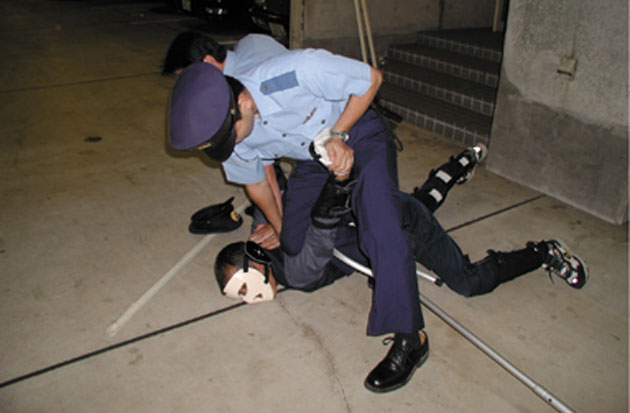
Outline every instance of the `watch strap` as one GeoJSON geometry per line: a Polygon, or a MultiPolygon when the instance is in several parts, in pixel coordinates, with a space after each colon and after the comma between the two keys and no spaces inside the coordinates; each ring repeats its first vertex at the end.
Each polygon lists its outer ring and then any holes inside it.
{"type": "Polygon", "coordinates": [[[347,142],[349,139],[349,134],[346,132],[341,132],[333,130],[330,131],[331,135],[339,137],[343,142],[347,142]]]}

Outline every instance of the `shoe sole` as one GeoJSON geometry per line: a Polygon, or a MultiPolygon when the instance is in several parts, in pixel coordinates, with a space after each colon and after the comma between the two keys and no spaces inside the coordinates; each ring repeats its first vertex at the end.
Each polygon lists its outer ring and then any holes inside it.
{"type": "MultiPolygon", "coordinates": [[[[487,146],[482,143],[476,143],[472,148],[476,147],[480,148],[480,157],[476,160],[474,165],[472,169],[464,176],[460,177],[456,182],[457,185],[462,185],[466,183],[471,180],[474,174],[474,171],[478,165],[480,163],[484,160],[487,155],[488,151],[487,146]]],[[[474,149],[469,148],[475,153],[475,158],[477,153],[474,149]]]]}
{"type": "Polygon", "coordinates": [[[375,393],[385,393],[393,391],[405,386],[411,379],[415,372],[417,368],[421,367],[427,360],[429,356],[430,350],[429,348],[426,353],[422,356],[418,363],[414,366],[412,370],[406,379],[402,382],[391,387],[387,388],[376,388],[372,386],[365,381],[364,386],[369,390],[375,393]]]}
{"type": "Polygon", "coordinates": [[[563,250],[570,255],[571,258],[576,260],[583,268],[585,277],[584,282],[580,285],[575,285],[570,283],[565,279],[564,279],[567,284],[571,287],[576,289],[580,289],[585,286],[588,281],[590,276],[588,267],[584,261],[577,255],[573,253],[573,252],[562,240],[556,239],[552,241],[554,241],[559,245],[561,250],[563,250]]]}
{"type": "Polygon", "coordinates": [[[481,148],[481,155],[479,159],[478,158],[477,163],[479,163],[483,161],[487,155],[488,151],[488,149],[486,145],[482,143],[478,143],[473,146],[481,148]]]}

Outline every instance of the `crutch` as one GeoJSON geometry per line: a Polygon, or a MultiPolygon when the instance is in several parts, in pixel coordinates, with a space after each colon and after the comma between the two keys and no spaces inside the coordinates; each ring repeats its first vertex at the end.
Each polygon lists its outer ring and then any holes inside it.
{"type": "MultiPolygon", "coordinates": [[[[528,387],[537,395],[548,403],[554,408],[560,412],[565,413],[571,413],[574,411],[550,392],[530,378],[471,332],[431,301],[420,293],[420,299],[421,303],[460,334],[528,387]]],[[[341,261],[358,271],[370,277],[373,277],[372,270],[354,261],[336,249],[333,254],[341,261]]],[[[418,275],[428,279],[436,278],[418,271],[418,275]]]]}
{"type": "MultiPolygon", "coordinates": [[[[367,275],[371,275],[371,270],[359,263],[351,259],[339,251],[335,249],[332,254],[341,261],[354,269],[367,275]]],[[[434,276],[416,269],[416,274],[420,277],[433,283],[438,286],[442,286],[443,282],[440,278],[434,276]]]]}

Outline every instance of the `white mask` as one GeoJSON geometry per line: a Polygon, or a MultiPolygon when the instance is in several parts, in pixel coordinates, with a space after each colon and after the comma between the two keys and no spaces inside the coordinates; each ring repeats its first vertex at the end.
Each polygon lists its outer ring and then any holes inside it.
{"type": "Polygon", "coordinates": [[[274,294],[273,289],[270,283],[265,281],[265,276],[258,270],[250,266],[246,272],[242,269],[233,274],[231,278],[225,286],[222,292],[228,297],[234,299],[241,299],[249,304],[274,300],[274,294]],[[240,294],[240,291],[245,284],[247,291],[245,295],[240,294]]]}

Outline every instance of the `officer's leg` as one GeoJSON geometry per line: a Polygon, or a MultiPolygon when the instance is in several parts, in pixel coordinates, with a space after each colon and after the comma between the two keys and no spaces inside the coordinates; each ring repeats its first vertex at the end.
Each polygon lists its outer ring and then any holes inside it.
{"type": "Polygon", "coordinates": [[[353,208],[357,220],[360,248],[370,260],[370,264],[375,276],[374,298],[369,319],[368,334],[374,336],[389,333],[415,333],[425,327],[419,303],[417,281],[413,256],[407,236],[402,229],[398,189],[396,154],[394,146],[377,117],[369,112],[351,130],[350,146],[355,150],[355,162],[354,171],[358,181],[353,194],[353,208]]]}
{"type": "Polygon", "coordinates": [[[386,356],[367,376],[364,384],[371,391],[384,392],[396,389],[406,384],[415,370],[427,360],[429,353],[429,340],[423,330],[424,323],[420,306],[415,265],[407,234],[403,231],[397,178],[396,153],[393,143],[379,122],[369,111],[351,132],[350,145],[355,149],[355,171],[359,179],[353,197],[353,207],[357,220],[361,248],[368,256],[375,278],[372,307],[368,328],[368,335],[378,335],[395,332],[393,342],[386,356]]]}
{"type": "Polygon", "coordinates": [[[294,169],[287,182],[287,189],[284,195],[284,203],[283,224],[281,236],[281,242],[282,248],[288,255],[296,255],[302,249],[306,233],[311,221],[309,216],[313,206],[323,187],[328,177],[328,171],[320,164],[314,161],[297,161],[294,169]]]}

